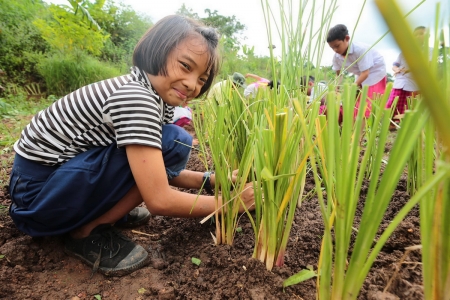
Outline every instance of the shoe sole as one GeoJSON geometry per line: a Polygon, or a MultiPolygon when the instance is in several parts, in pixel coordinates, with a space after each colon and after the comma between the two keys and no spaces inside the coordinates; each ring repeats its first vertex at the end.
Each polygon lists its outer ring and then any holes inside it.
{"type": "MultiPolygon", "coordinates": [[[[123,276],[131,273],[141,268],[150,262],[148,254],[148,252],[146,252],[146,254],[144,258],[140,261],[132,265],[125,268],[118,269],[114,268],[107,268],[99,267],[97,271],[98,272],[106,276],[123,276]]],[[[70,256],[74,257],[79,259],[88,265],[92,267],[94,265],[90,261],[86,259],[82,256],[69,250],[66,248],[64,248],[64,252],[70,256]]]]}

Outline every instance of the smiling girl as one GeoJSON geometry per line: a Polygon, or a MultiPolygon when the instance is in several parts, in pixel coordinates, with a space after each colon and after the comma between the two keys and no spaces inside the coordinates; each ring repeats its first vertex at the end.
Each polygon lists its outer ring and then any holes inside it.
{"type": "MultiPolygon", "coordinates": [[[[185,188],[201,188],[203,183],[214,186],[214,175],[185,170],[193,138],[180,127],[171,124],[174,108],[204,94],[210,87],[218,71],[218,37],[216,31],[188,18],[174,15],[166,17],[155,24],[139,41],[133,55],[133,67],[130,74],[87,85],[65,96],[46,109],[36,114],[14,146],[16,154],[9,185],[12,202],[10,214],[17,227],[30,236],[66,235],[65,251],[81,259],[105,275],[122,275],[133,271],[146,264],[148,254],[144,248],[134,243],[119,232],[113,225],[118,222],[127,227],[145,224],[150,219],[150,214],[178,217],[190,217],[207,216],[215,210],[214,196],[197,196],[172,189],[170,185],[185,188]],[[148,209],[139,206],[143,201],[148,209]]],[[[241,197],[248,208],[253,204],[253,191],[250,187],[241,197]]]]}

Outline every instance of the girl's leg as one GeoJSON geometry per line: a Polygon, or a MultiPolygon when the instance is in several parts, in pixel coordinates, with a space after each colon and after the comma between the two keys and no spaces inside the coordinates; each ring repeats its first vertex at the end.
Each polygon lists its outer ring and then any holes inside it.
{"type": "Polygon", "coordinates": [[[10,191],[12,202],[10,214],[16,225],[20,230],[32,236],[48,236],[64,234],[79,228],[100,217],[108,211],[125,196],[135,184],[124,149],[117,149],[116,144],[106,147],[97,147],[80,154],[59,167],[48,167],[21,157],[17,154],[11,174],[10,191]]]}
{"type": "MultiPolygon", "coordinates": [[[[179,175],[180,172],[184,169],[189,158],[192,142],[192,136],[187,133],[184,129],[175,125],[169,124],[163,126],[162,136],[163,150],[163,156],[167,174],[169,180],[179,175]]],[[[134,208],[143,202],[143,200],[136,185],[134,185],[123,198],[118,201],[113,207],[101,216],[71,232],[72,237],[77,238],[82,238],[88,236],[92,230],[99,225],[104,224],[112,224],[123,218],[127,214],[134,208]]]]}
{"type": "Polygon", "coordinates": [[[96,219],[72,231],[71,234],[72,237],[77,239],[87,237],[91,232],[95,228],[99,225],[104,224],[113,224],[122,219],[126,215],[134,208],[143,202],[141,195],[136,185],[134,185],[122,199],[109,210],[105,213],[96,219]]]}
{"type": "Polygon", "coordinates": [[[168,180],[170,180],[179,175],[182,170],[184,170],[189,159],[192,146],[193,139],[191,135],[184,129],[180,127],[173,124],[167,124],[163,125],[162,132],[162,152],[168,180]]]}
{"type": "MultiPolygon", "coordinates": [[[[16,158],[11,176],[10,193],[13,200],[10,210],[10,214],[19,229],[33,236],[55,235],[71,232],[72,236],[66,239],[65,251],[70,254],[79,258],[106,275],[122,275],[133,271],[145,265],[148,255],[145,249],[128,239],[110,225],[123,217],[142,202],[142,198],[137,188],[131,173],[124,149],[117,149],[115,145],[92,149],[80,154],[60,167],[46,167],[18,156],[16,158]]],[[[178,176],[185,166],[189,157],[192,138],[185,130],[175,125],[171,125],[163,128],[163,153],[168,179],[178,176]]]]}

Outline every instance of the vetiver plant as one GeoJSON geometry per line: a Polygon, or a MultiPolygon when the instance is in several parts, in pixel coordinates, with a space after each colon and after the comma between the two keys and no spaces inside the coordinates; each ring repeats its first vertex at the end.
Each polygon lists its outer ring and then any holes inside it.
{"type": "Polygon", "coordinates": [[[196,105],[194,118],[200,146],[205,156],[205,165],[207,165],[207,156],[211,157],[216,171],[215,176],[215,191],[217,207],[215,215],[216,226],[215,243],[232,245],[238,222],[238,212],[241,202],[239,196],[243,190],[249,176],[253,160],[252,143],[252,134],[250,130],[252,114],[249,110],[257,106],[250,106],[232,86],[229,80],[222,90],[222,97],[207,99],[196,105]],[[237,181],[233,183],[230,179],[234,170],[238,170],[237,181]],[[220,192],[222,202],[218,201],[220,192]]]}
{"type": "Polygon", "coordinates": [[[317,7],[315,2],[278,1],[280,21],[276,23],[273,9],[267,1],[261,1],[265,17],[269,44],[272,44],[271,29],[275,26],[281,40],[281,60],[275,59],[271,48],[273,79],[281,82],[280,86],[260,94],[264,109],[264,114],[255,115],[253,122],[254,141],[254,166],[253,170],[254,180],[262,189],[255,188],[255,218],[253,222],[256,238],[253,256],[265,263],[268,270],[283,265],[286,248],[296,208],[301,203],[308,162],[308,156],[313,150],[313,145],[305,145],[306,137],[312,135],[319,110],[319,103],[313,103],[307,111],[305,88],[300,86],[300,77],[312,74],[312,62],[320,63],[324,46],[321,42],[336,5],[336,1],[324,2],[322,7],[317,7]],[[314,19],[319,10],[322,17],[321,22],[314,19]],[[297,15],[290,13],[298,3],[297,15]]]}
{"type": "Polygon", "coordinates": [[[434,172],[437,146],[436,141],[436,130],[433,122],[428,122],[419,137],[408,161],[407,168],[407,189],[410,195],[414,195],[430,175],[434,172]]]}
{"type": "MultiPolygon", "coordinates": [[[[424,102],[431,114],[438,133],[438,147],[442,147],[442,154],[436,166],[435,174],[439,174],[448,168],[450,145],[449,114],[450,116],[449,89],[449,84],[448,54],[445,48],[443,51],[442,62],[444,69],[440,80],[437,76],[438,65],[437,54],[439,46],[439,36],[445,32],[440,30],[441,26],[440,19],[440,6],[437,5],[435,28],[434,32],[435,36],[434,50],[431,64],[428,63],[428,49],[421,49],[414,39],[410,27],[404,19],[400,18],[401,12],[396,2],[392,0],[376,0],[377,5],[400,48],[418,85],[423,96],[424,102]]],[[[447,176],[441,180],[434,193],[428,194],[420,200],[420,213],[424,286],[425,299],[450,299],[450,226],[448,216],[450,212],[450,180],[447,176]]],[[[433,177],[437,175],[431,175],[429,168],[427,176],[433,177]]],[[[428,149],[427,154],[432,151],[428,149]]]]}
{"type": "Polygon", "coordinates": [[[275,266],[282,266],[295,211],[303,191],[306,176],[307,160],[310,150],[304,145],[301,124],[302,115],[298,115],[287,108],[279,110],[274,106],[265,110],[265,115],[260,117],[260,122],[256,128],[254,143],[255,155],[254,171],[256,182],[261,183],[262,190],[255,189],[255,225],[256,243],[253,256],[266,264],[266,268],[270,270],[275,266]]]}
{"type": "MultiPolygon", "coordinates": [[[[353,114],[355,87],[344,86],[343,102],[344,120],[340,129],[337,125],[337,119],[339,103],[332,91],[327,95],[328,113],[326,119],[319,117],[316,136],[318,150],[311,155],[311,164],[316,182],[316,188],[323,217],[325,229],[317,273],[310,270],[303,271],[286,281],[285,286],[314,276],[318,277],[318,299],[355,299],[377,255],[390,235],[414,205],[425,195],[443,178],[449,175],[449,167],[443,168],[427,180],[422,187],[394,219],[373,246],[379,226],[417,138],[428,120],[429,115],[418,110],[407,113],[390,154],[389,160],[382,175],[380,171],[383,163],[384,148],[388,133],[391,113],[388,109],[375,112],[374,121],[380,134],[369,136],[366,147],[376,147],[375,156],[369,151],[361,153],[360,138],[362,117],[361,112],[353,122],[353,114]],[[358,228],[353,228],[356,205],[359,200],[361,187],[368,167],[370,167],[372,176],[366,198],[362,218],[358,228]],[[324,199],[319,178],[322,178],[327,194],[326,202],[324,199]],[[354,245],[351,236],[357,230],[354,245]],[[361,163],[357,161],[362,153],[361,163]],[[370,156],[374,161],[368,163],[370,156]],[[381,176],[380,181],[376,180],[381,176]]],[[[386,103],[386,94],[380,106],[386,103]]],[[[312,139],[305,139],[311,143],[312,139]]]]}
{"type": "MultiPolygon", "coordinates": [[[[384,171],[379,182],[380,170],[383,163],[384,145],[392,112],[381,109],[375,110],[371,122],[371,134],[367,135],[367,150],[375,146],[376,151],[364,151],[361,162],[357,162],[361,151],[360,144],[361,113],[354,122],[352,112],[353,112],[355,92],[346,87],[343,96],[344,119],[341,129],[337,125],[337,115],[339,104],[333,92],[328,93],[328,113],[326,119],[319,116],[316,136],[318,148],[311,157],[311,162],[317,184],[317,192],[325,226],[325,230],[317,274],[310,270],[305,270],[285,281],[286,286],[316,276],[318,277],[318,299],[355,299],[374,260],[389,236],[411,208],[433,190],[439,181],[449,176],[449,167],[445,164],[433,174],[427,177],[420,189],[398,214],[372,247],[377,231],[392,194],[418,138],[428,119],[428,114],[423,112],[424,106],[420,105],[416,111],[408,112],[405,117],[384,171]],[[353,228],[354,215],[364,174],[370,174],[371,181],[365,202],[365,206],[359,228],[353,228]],[[321,177],[327,192],[327,202],[324,201],[320,185],[321,177]],[[355,243],[352,249],[351,233],[357,230],[355,243]]],[[[379,106],[384,107],[389,92],[389,88],[379,106]]],[[[445,263],[449,257],[443,258],[442,253],[448,256],[448,252],[440,250],[440,257],[445,263]]],[[[443,269],[447,269],[447,263],[443,269]]]]}
{"type": "MultiPolygon", "coordinates": [[[[282,21],[278,29],[286,33],[294,25],[296,33],[283,40],[283,53],[281,61],[272,56],[273,80],[281,79],[281,85],[271,90],[267,89],[258,93],[256,98],[245,99],[230,86],[223,89],[220,99],[208,99],[205,104],[197,106],[200,123],[196,123],[196,130],[200,130],[199,141],[203,150],[210,155],[216,169],[228,170],[222,174],[216,174],[216,195],[220,192],[225,205],[218,208],[215,239],[217,243],[232,243],[233,232],[236,227],[238,201],[239,188],[229,183],[229,177],[232,170],[239,167],[239,180],[246,180],[249,173],[258,186],[255,190],[256,213],[254,218],[250,215],[256,237],[254,256],[265,262],[268,269],[283,263],[285,250],[293,220],[293,215],[303,189],[307,163],[308,150],[301,141],[303,137],[299,119],[304,118],[314,127],[312,113],[302,116],[294,114],[291,108],[294,99],[304,99],[299,84],[299,76],[309,72],[309,68],[303,68],[304,64],[314,59],[324,49],[321,43],[316,45],[303,43],[305,37],[302,33],[305,28],[312,28],[315,9],[314,3],[305,25],[300,18],[283,19],[287,16],[283,8],[292,6],[292,1],[280,2],[282,21]],[[288,45],[305,45],[293,49],[288,45]],[[247,167],[254,162],[251,170],[247,167]],[[263,186],[260,194],[259,185],[263,186]],[[200,138],[203,134],[207,139],[200,138]]],[[[324,5],[322,13],[328,16],[323,19],[329,21],[331,12],[324,5]]],[[[320,27],[319,31],[311,32],[312,36],[324,34],[325,28],[320,27]]],[[[267,19],[271,19],[271,10],[266,2],[267,19]]],[[[301,17],[306,3],[298,9],[301,17]]],[[[314,113],[318,114],[318,107],[315,103],[314,113]]],[[[301,106],[305,106],[305,101],[301,101],[301,106]]],[[[272,24],[268,21],[268,29],[272,24]]]]}

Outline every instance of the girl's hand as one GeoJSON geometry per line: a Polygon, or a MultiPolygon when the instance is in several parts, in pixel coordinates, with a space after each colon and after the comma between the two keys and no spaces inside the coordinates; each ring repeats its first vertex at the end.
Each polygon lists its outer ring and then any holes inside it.
{"type": "Polygon", "coordinates": [[[238,172],[239,170],[237,169],[232,171],[231,180],[233,183],[236,183],[237,179],[238,172]]]}
{"type": "MultiPolygon", "coordinates": [[[[236,183],[238,176],[237,178],[238,172],[239,170],[237,169],[235,170],[233,170],[230,178],[228,179],[230,179],[232,183],[236,183]]],[[[212,187],[216,186],[215,185],[216,180],[215,179],[215,174],[211,174],[210,177],[210,182],[212,187]]]]}
{"type": "MultiPolygon", "coordinates": [[[[243,202],[243,203],[249,211],[251,211],[255,209],[255,205],[253,184],[252,182],[246,184],[242,193],[241,194],[241,198],[243,202]]],[[[245,212],[245,210],[241,203],[239,210],[240,213],[245,212]]]]}

